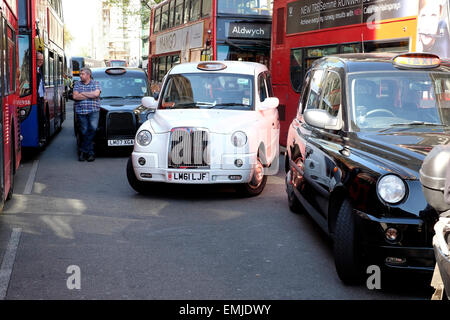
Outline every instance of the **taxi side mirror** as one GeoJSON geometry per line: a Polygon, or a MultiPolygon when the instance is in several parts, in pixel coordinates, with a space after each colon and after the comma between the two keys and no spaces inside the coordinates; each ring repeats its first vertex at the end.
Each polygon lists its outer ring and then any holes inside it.
{"type": "Polygon", "coordinates": [[[311,109],[304,112],[304,119],[306,123],[314,127],[322,129],[331,130],[340,130],[343,128],[343,124],[339,116],[335,117],[331,116],[328,112],[324,110],[315,109],[311,109]]]}
{"type": "Polygon", "coordinates": [[[261,111],[276,109],[279,105],[279,99],[275,97],[268,97],[259,105],[258,109],[261,111]]]}
{"type": "Polygon", "coordinates": [[[158,102],[152,97],[144,97],[142,100],[142,104],[145,108],[153,110],[156,110],[158,106],[158,102]]]}

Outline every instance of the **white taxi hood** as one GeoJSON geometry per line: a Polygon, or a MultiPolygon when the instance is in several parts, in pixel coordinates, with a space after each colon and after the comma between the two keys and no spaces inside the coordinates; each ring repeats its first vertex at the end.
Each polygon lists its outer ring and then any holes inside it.
{"type": "Polygon", "coordinates": [[[204,128],[214,133],[225,134],[232,133],[239,129],[247,127],[249,123],[253,123],[262,118],[258,111],[226,110],[189,109],[183,110],[177,109],[179,110],[159,110],[155,112],[153,119],[149,119],[150,124],[155,133],[165,133],[170,132],[171,129],[180,127],[193,128],[204,128]]]}

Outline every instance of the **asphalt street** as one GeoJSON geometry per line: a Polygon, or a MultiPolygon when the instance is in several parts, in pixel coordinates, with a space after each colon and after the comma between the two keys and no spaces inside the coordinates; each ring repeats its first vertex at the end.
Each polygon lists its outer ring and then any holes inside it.
{"type": "Polygon", "coordinates": [[[432,291],[429,285],[429,278],[416,275],[386,276],[383,280],[381,290],[370,290],[365,286],[344,286],[335,271],[331,242],[307,214],[295,215],[288,210],[282,169],[278,175],[269,177],[267,187],[261,196],[254,198],[242,198],[230,187],[165,186],[146,196],[136,194],[128,184],[126,177],[127,153],[117,153],[101,156],[91,163],[77,161],[76,146],[73,129],[72,107],[69,103],[67,117],[62,130],[41,153],[26,152],[15,181],[15,193],[0,215],[0,259],[3,263],[0,290],[4,287],[4,299],[179,299],[260,300],[361,299],[365,300],[430,299],[432,291]]]}

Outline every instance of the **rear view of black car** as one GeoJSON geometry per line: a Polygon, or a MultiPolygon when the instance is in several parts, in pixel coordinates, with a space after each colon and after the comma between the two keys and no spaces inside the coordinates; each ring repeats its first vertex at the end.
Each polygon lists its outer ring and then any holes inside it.
{"type": "Polygon", "coordinates": [[[369,265],[376,265],[384,269],[432,273],[436,264],[432,244],[433,228],[438,216],[425,199],[419,179],[419,171],[425,157],[435,145],[444,145],[450,143],[450,68],[442,63],[438,56],[419,54],[387,54],[358,54],[330,56],[315,62],[305,79],[297,118],[292,122],[288,135],[286,159],[286,182],[289,206],[295,212],[306,210],[334,241],[334,254],[336,269],[341,280],[347,283],[354,283],[359,281],[369,265]]]}
{"type": "MultiPolygon", "coordinates": [[[[142,121],[140,112],[135,112],[141,105],[141,101],[143,97],[150,95],[150,91],[146,74],[142,69],[115,67],[109,68],[96,68],[92,69],[93,79],[99,82],[102,90],[101,95],[101,106],[99,118],[99,124],[95,140],[96,151],[101,151],[127,148],[132,149],[136,132],[142,121]]],[[[78,138],[78,124],[74,116],[75,133],[78,138]]]]}

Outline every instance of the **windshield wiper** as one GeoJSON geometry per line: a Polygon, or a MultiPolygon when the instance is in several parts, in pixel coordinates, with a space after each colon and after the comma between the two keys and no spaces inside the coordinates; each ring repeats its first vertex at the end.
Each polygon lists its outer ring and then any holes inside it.
{"type": "Polygon", "coordinates": [[[101,99],[122,99],[125,97],[119,96],[108,96],[104,97],[101,97],[101,99]]]}
{"type": "Polygon", "coordinates": [[[414,122],[405,123],[401,123],[391,124],[390,126],[394,127],[403,126],[431,126],[444,127],[447,125],[435,123],[422,121],[412,121],[414,122]]]}
{"type": "Polygon", "coordinates": [[[210,107],[214,107],[215,105],[215,103],[203,102],[194,102],[192,103],[175,104],[177,105],[174,107],[177,108],[176,106],[180,106],[179,108],[198,108],[204,106],[210,107]]]}
{"type": "Polygon", "coordinates": [[[223,107],[230,106],[243,106],[248,107],[250,106],[245,104],[239,103],[224,103],[222,104],[218,104],[215,106],[225,106],[223,107]]]}
{"type": "Polygon", "coordinates": [[[129,99],[139,99],[144,97],[142,96],[127,96],[124,98],[129,99]]]}

